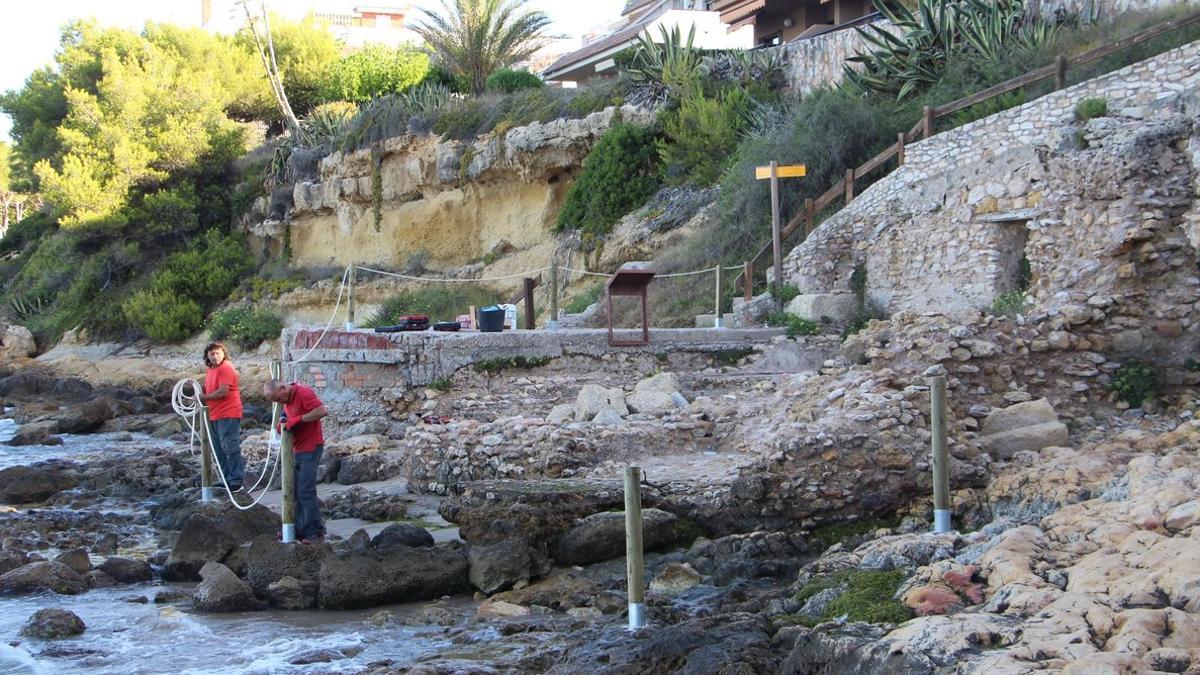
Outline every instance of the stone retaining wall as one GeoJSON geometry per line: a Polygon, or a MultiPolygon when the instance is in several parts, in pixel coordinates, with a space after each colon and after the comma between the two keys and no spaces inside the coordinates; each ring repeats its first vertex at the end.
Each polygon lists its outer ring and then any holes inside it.
{"type": "MultiPolygon", "coordinates": [[[[848,26],[809,38],[792,41],[782,46],[787,60],[787,81],[790,88],[797,93],[806,93],[823,86],[839,84],[843,78],[843,65],[848,58],[869,47],[856,30],[848,26]]],[[[895,33],[899,32],[891,23],[879,16],[856,25],[874,24],[895,33]]]]}

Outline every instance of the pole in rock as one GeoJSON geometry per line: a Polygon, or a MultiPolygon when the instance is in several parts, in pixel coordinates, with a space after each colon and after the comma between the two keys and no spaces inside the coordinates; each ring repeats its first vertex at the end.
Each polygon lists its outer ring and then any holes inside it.
{"type": "Polygon", "coordinates": [[[354,329],[355,317],[355,297],[356,275],[356,266],[352,264],[349,270],[347,318],[345,329],[349,331],[354,329]]]}
{"type": "Polygon", "coordinates": [[[286,429],[281,432],[280,454],[281,484],[282,491],[281,518],[282,523],[281,540],[285,543],[292,543],[296,542],[295,521],[295,471],[292,434],[286,429]]]}
{"type": "Polygon", "coordinates": [[[643,524],[642,520],[640,490],[640,467],[626,467],[625,476],[625,498],[628,599],[628,625],[630,630],[637,630],[646,627],[644,593],[643,524]]]}
{"type": "Polygon", "coordinates": [[[212,444],[208,419],[208,406],[199,405],[198,416],[201,456],[201,500],[206,503],[213,500],[211,463],[212,459],[212,444]]]}
{"type": "Polygon", "coordinates": [[[549,330],[558,330],[558,314],[559,272],[558,265],[556,260],[552,260],[550,271],[550,293],[549,304],[550,312],[547,326],[549,330]]]}
{"type": "Polygon", "coordinates": [[[724,269],[719,259],[716,267],[714,321],[714,328],[724,328],[723,305],[724,285],[725,281],[724,274],[724,269]]]}
{"type": "Polygon", "coordinates": [[[775,160],[769,164],[770,174],[770,186],[772,221],[773,279],[776,290],[775,294],[777,311],[783,311],[782,293],[778,292],[782,286],[782,241],[779,188],[778,177],[778,164],[775,160]]]}
{"type": "Polygon", "coordinates": [[[947,448],[946,425],[946,376],[940,375],[930,379],[931,403],[932,460],[934,499],[934,532],[939,534],[951,532],[950,492],[949,487],[949,460],[947,448]]]}

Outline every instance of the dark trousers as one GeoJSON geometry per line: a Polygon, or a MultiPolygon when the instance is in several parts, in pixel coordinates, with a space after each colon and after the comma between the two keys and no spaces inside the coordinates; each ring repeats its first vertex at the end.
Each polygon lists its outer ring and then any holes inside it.
{"type": "Polygon", "coordinates": [[[243,485],[244,464],[240,447],[240,418],[226,418],[212,421],[212,444],[224,475],[226,481],[231,488],[236,488],[243,485]]]}
{"type": "Polygon", "coordinates": [[[323,451],[323,445],[318,445],[313,452],[296,453],[294,457],[295,473],[295,490],[294,497],[295,505],[296,535],[298,539],[308,539],[324,535],[324,528],[319,509],[316,486],[318,469],[323,451]]]}

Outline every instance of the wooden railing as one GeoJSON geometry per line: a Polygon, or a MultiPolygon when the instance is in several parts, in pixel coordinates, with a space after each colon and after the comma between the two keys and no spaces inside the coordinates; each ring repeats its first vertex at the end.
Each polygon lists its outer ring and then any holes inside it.
{"type": "MultiPolygon", "coordinates": [[[[876,170],[894,158],[898,160],[897,166],[904,164],[905,146],[921,139],[926,139],[934,135],[937,120],[985,101],[1053,77],[1056,90],[1065,88],[1069,67],[1092,63],[1117,52],[1149,41],[1181,28],[1200,22],[1200,11],[1151,27],[1132,35],[1072,56],[1059,55],[1053,63],[1030,71],[1022,75],[946,104],[923,107],[922,117],[909,131],[898,134],[896,142],[857,168],[847,170],[844,176],[819,197],[806,199],[802,210],[790,219],[782,231],[782,238],[785,242],[798,231],[803,231],[803,241],[815,227],[815,217],[840,199],[844,200],[843,206],[852,201],[855,195],[855,181],[876,170]]],[[[771,256],[772,244],[769,240],[746,265],[746,270],[734,280],[740,284],[747,299],[751,294],[753,270],[758,269],[771,256]]]]}

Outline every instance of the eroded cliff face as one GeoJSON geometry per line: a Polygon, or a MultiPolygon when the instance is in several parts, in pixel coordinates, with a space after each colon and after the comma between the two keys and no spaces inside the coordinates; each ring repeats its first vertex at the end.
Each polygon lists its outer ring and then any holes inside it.
{"type": "Polygon", "coordinates": [[[291,261],[299,266],[374,264],[390,268],[402,266],[413,254],[424,251],[431,266],[438,268],[458,267],[484,256],[504,241],[512,245],[519,263],[536,258],[544,265],[552,251],[554,222],[570,186],[592,146],[617,119],[638,123],[650,123],[653,114],[627,106],[619,112],[613,107],[581,119],[562,119],[520,127],[469,142],[443,141],[435,135],[405,136],[388,139],[374,148],[334,154],[321,161],[319,179],[295,184],[293,191],[294,205],[287,214],[284,228],[259,228],[258,236],[270,250],[281,247],[283,237],[290,237],[291,261]]]}

